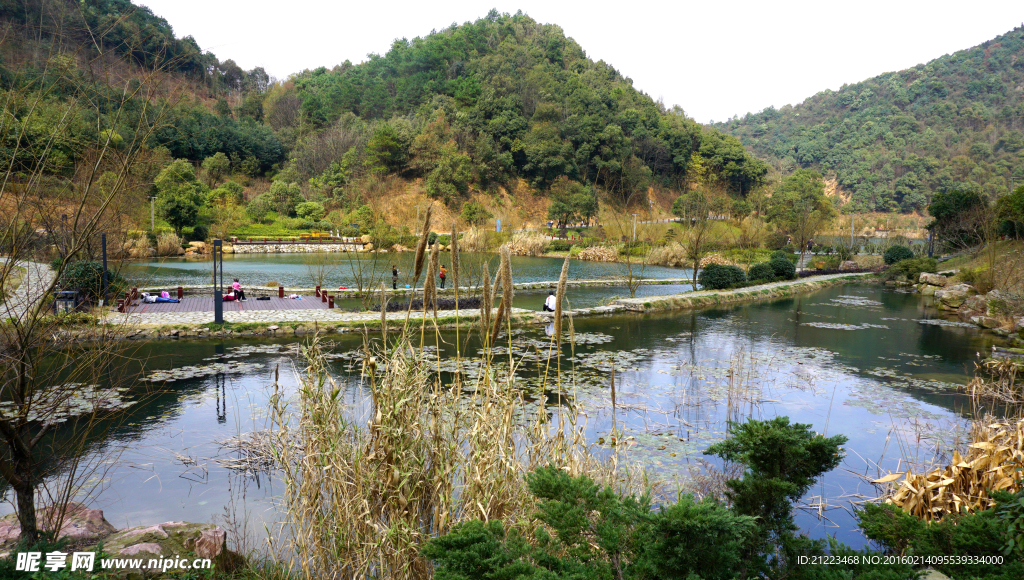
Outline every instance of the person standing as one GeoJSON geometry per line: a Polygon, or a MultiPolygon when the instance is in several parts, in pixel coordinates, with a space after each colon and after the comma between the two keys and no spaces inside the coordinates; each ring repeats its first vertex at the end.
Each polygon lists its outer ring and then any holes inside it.
{"type": "Polygon", "coordinates": [[[445,265],[441,265],[439,273],[440,283],[440,288],[443,289],[445,288],[447,270],[445,265]]]}
{"type": "Polygon", "coordinates": [[[397,268],[397,265],[393,265],[392,271],[392,275],[393,289],[397,291],[397,286],[399,278],[399,272],[397,268]]]}

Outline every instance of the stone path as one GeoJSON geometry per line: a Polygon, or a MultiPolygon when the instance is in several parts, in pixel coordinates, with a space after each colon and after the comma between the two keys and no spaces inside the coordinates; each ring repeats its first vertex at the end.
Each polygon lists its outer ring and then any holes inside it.
{"type": "MultiPolygon", "coordinates": [[[[280,310],[224,312],[223,317],[225,322],[238,323],[313,322],[376,323],[380,321],[380,312],[368,312],[356,313],[325,309],[308,309],[306,310],[280,310]]],[[[148,313],[124,314],[115,312],[105,317],[104,321],[109,324],[150,325],[206,324],[213,322],[213,312],[148,313]]],[[[461,309],[458,314],[461,318],[472,319],[480,315],[480,309],[461,309]]],[[[390,321],[405,321],[406,312],[389,312],[386,317],[390,321]]],[[[454,318],[457,313],[453,310],[440,311],[436,314],[440,318],[454,318]]],[[[538,313],[527,309],[512,308],[514,314],[538,313]]],[[[413,320],[422,319],[422,312],[413,312],[409,318],[413,320]]]]}
{"type": "MultiPolygon", "coordinates": [[[[232,312],[224,312],[225,322],[242,323],[310,322],[314,321],[354,323],[380,321],[380,313],[357,313],[326,309],[304,310],[268,310],[232,312]]],[[[107,316],[105,322],[113,324],[150,325],[202,324],[213,322],[213,312],[184,312],[170,313],[147,312],[127,314],[113,313],[107,316]]],[[[711,291],[698,291],[674,295],[616,300],[612,305],[566,311],[566,315],[582,316],[630,311],[642,311],[644,303],[676,297],[697,297],[717,294],[721,295],[729,292],[711,291]]],[[[854,276],[868,276],[872,273],[850,273],[819,276],[771,283],[739,289],[731,292],[748,293],[778,287],[790,286],[812,281],[821,281],[854,276]]],[[[479,316],[479,309],[460,310],[459,315],[465,318],[475,318],[479,316]]],[[[512,311],[520,314],[529,313],[550,318],[553,314],[517,308],[512,311]]],[[[403,311],[387,314],[388,320],[404,320],[406,315],[403,311]]],[[[455,317],[455,311],[438,311],[438,317],[455,317]]],[[[413,313],[411,318],[420,319],[421,313],[413,313]]],[[[535,283],[539,287],[549,283],[535,283]]]]}
{"type": "MultiPolygon", "coordinates": [[[[48,265],[33,262],[21,261],[15,265],[26,268],[26,273],[20,285],[4,303],[0,305],[0,316],[6,319],[22,319],[30,308],[34,308],[44,297],[46,293],[50,288],[54,279],[54,274],[48,265]]],[[[1,258],[5,264],[10,258],[1,258]]]]}

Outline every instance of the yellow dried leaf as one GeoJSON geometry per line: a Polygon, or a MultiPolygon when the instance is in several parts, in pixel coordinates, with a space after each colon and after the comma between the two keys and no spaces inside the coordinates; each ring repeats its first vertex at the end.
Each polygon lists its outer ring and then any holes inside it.
{"type": "Polygon", "coordinates": [[[898,472],[894,472],[880,478],[872,481],[873,485],[874,484],[888,483],[894,481],[905,474],[898,472]]]}

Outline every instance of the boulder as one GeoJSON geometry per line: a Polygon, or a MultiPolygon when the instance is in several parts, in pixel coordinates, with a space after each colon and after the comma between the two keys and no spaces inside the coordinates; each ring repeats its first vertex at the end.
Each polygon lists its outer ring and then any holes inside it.
{"type": "Polygon", "coordinates": [[[975,295],[977,296],[971,296],[965,300],[961,308],[966,309],[971,311],[986,312],[988,308],[988,304],[985,297],[975,295]]]}
{"type": "Polygon", "coordinates": [[[104,550],[109,553],[130,556],[145,554],[155,557],[182,557],[193,553],[200,558],[207,558],[214,562],[217,568],[230,567],[239,557],[228,550],[226,544],[226,533],[224,529],[214,524],[209,524],[182,522],[166,522],[158,525],[132,527],[113,534],[104,541],[104,550]]]}
{"type": "Polygon", "coordinates": [[[920,274],[919,282],[927,284],[932,286],[945,287],[949,280],[944,276],[937,274],[924,272],[920,274]]]}
{"type": "Polygon", "coordinates": [[[926,284],[923,284],[920,289],[920,293],[925,296],[934,296],[938,287],[926,284]]]}
{"type": "Polygon", "coordinates": [[[970,318],[971,322],[980,326],[987,329],[993,329],[1002,326],[999,320],[993,317],[985,316],[974,316],[970,318]]]}
{"type": "Polygon", "coordinates": [[[373,251],[374,247],[373,243],[366,242],[363,246],[363,251],[365,252],[369,252],[373,251]]]}
{"type": "Polygon", "coordinates": [[[856,262],[852,261],[844,261],[839,265],[839,270],[851,270],[858,269],[859,267],[856,262]]]}
{"type": "Polygon", "coordinates": [[[206,251],[206,246],[205,242],[197,241],[188,242],[188,246],[195,249],[198,252],[202,253],[206,251]]]}
{"type": "Polygon", "coordinates": [[[359,238],[363,244],[368,244],[370,243],[372,239],[370,235],[363,235],[359,238]]]}
{"type": "MultiPolygon", "coordinates": [[[[85,506],[75,502],[70,502],[67,507],[58,533],[59,537],[67,536],[74,542],[88,542],[100,540],[115,532],[116,528],[109,523],[105,518],[102,510],[89,509],[85,506]]],[[[16,514],[10,514],[0,519],[0,545],[14,544],[20,536],[21,530],[16,514]]],[[[60,514],[53,506],[43,508],[37,511],[37,519],[42,530],[52,530],[60,514]]]]}
{"type": "Polygon", "coordinates": [[[948,309],[959,309],[966,301],[973,291],[973,288],[965,284],[956,284],[958,285],[948,286],[935,292],[935,296],[941,303],[941,307],[948,309]]]}

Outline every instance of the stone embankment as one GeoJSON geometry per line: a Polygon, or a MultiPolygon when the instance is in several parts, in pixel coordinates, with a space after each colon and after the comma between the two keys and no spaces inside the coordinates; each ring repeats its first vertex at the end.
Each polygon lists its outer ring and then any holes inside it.
{"type": "Polygon", "coordinates": [[[971,323],[1004,336],[1011,336],[1024,330],[1024,317],[1019,314],[1019,301],[996,290],[981,294],[973,286],[963,283],[954,283],[946,276],[922,272],[914,288],[924,296],[932,296],[940,310],[956,313],[957,317],[962,321],[971,323]]]}
{"type": "MultiPolygon", "coordinates": [[[[113,557],[143,558],[144,564],[150,559],[183,557],[209,558],[217,569],[230,571],[242,558],[228,549],[226,531],[218,525],[176,521],[147,526],[136,526],[119,530],[106,520],[102,510],[90,509],[81,504],[73,502],[67,506],[62,519],[54,507],[46,507],[39,510],[37,516],[42,530],[52,531],[59,519],[61,523],[57,536],[68,538],[74,551],[94,551],[99,543],[103,542],[103,552],[113,557]]],[[[15,513],[0,518],[0,549],[9,549],[16,544],[22,532],[15,513]]],[[[143,570],[121,570],[126,574],[139,573],[143,570]]]]}

